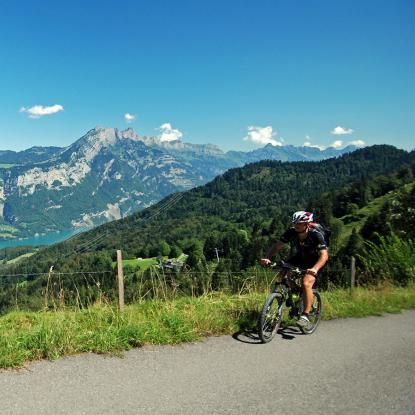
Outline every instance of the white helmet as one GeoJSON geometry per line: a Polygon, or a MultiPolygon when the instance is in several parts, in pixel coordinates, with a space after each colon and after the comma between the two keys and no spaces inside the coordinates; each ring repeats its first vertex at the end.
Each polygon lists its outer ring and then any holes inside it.
{"type": "Polygon", "coordinates": [[[309,223],[313,221],[313,213],[302,211],[298,211],[293,214],[292,221],[293,224],[304,223],[309,223]]]}

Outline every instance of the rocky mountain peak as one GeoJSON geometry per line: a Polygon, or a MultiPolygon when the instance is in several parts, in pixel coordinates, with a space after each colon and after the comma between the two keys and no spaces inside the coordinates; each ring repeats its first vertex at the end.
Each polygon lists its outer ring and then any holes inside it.
{"type": "Polygon", "coordinates": [[[120,134],[121,138],[125,139],[129,139],[135,141],[144,141],[142,137],[140,136],[130,127],[125,130],[121,131],[120,134]]]}
{"type": "Polygon", "coordinates": [[[105,145],[113,145],[120,137],[119,132],[117,128],[110,128],[96,127],[95,129],[91,130],[91,134],[87,134],[88,136],[88,141],[91,142],[96,142],[98,141],[105,145]]]}

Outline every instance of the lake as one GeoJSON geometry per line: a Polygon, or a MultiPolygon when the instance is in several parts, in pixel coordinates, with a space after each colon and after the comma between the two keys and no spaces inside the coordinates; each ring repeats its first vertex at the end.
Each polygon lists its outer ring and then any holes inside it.
{"type": "Polygon", "coordinates": [[[18,246],[22,246],[31,245],[35,246],[40,245],[51,245],[55,243],[61,242],[67,239],[76,234],[77,234],[85,231],[89,229],[83,229],[77,230],[64,231],[57,233],[52,233],[45,235],[41,235],[33,237],[21,239],[16,239],[10,240],[0,241],[0,249],[18,246]]]}

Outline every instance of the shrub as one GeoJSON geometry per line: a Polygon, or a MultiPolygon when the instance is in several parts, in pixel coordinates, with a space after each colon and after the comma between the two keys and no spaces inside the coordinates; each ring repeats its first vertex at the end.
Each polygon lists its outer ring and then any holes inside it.
{"type": "Polygon", "coordinates": [[[385,279],[389,279],[403,285],[406,285],[411,282],[415,281],[415,241],[409,239],[405,240],[393,233],[386,237],[382,236],[378,236],[379,241],[376,243],[369,241],[365,241],[364,246],[364,254],[359,256],[366,271],[373,280],[385,279]]]}

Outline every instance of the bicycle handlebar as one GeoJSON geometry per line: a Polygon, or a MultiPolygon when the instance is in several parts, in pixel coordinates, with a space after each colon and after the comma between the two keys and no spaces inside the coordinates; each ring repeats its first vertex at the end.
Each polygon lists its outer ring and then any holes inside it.
{"type": "Polygon", "coordinates": [[[304,274],[307,270],[296,267],[286,262],[282,261],[279,263],[275,262],[270,264],[269,267],[272,268],[277,268],[277,267],[289,270],[299,274],[304,274]]]}

